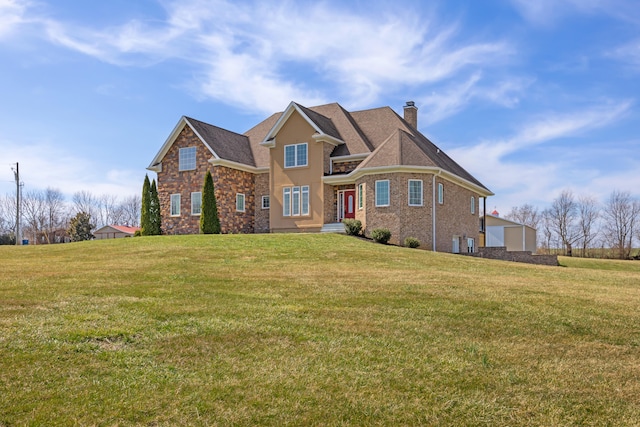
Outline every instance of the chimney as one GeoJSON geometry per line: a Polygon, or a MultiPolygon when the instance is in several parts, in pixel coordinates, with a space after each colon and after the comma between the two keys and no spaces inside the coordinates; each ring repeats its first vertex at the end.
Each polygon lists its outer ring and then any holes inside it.
{"type": "Polygon", "coordinates": [[[417,129],[417,108],[414,101],[407,101],[405,106],[404,107],[404,119],[412,126],[417,129]]]}

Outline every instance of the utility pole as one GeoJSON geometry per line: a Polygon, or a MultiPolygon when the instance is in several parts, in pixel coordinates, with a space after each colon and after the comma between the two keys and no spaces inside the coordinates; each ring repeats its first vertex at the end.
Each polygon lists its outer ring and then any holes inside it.
{"type": "Polygon", "coordinates": [[[17,161],[15,169],[12,168],[14,173],[16,184],[16,227],[15,229],[16,245],[21,245],[20,226],[20,216],[21,208],[20,204],[21,200],[21,189],[19,173],[19,164],[17,161]]]}

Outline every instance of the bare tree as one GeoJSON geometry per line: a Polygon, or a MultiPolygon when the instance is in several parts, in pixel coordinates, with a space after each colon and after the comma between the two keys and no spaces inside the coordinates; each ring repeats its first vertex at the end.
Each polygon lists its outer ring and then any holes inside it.
{"type": "Polygon", "coordinates": [[[545,209],[540,215],[540,229],[538,232],[542,238],[541,242],[539,245],[543,247],[547,250],[547,253],[550,253],[550,250],[555,243],[554,240],[555,235],[553,231],[551,209],[545,209]]]}
{"type": "Polygon", "coordinates": [[[632,199],[630,193],[616,190],[612,192],[603,212],[603,231],[608,242],[611,248],[617,252],[618,258],[622,259],[626,259],[630,257],[634,237],[636,232],[637,223],[640,219],[640,201],[632,199]]]}
{"type": "Polygon", "coordinates": [[[35,244],[39,243],[37,242],[38,235],[42,233],[45,226],[47,217],[46,208],[45,194],[43,191],[33,190],[25,193],[22,198],[22,216],[26,224],[25,234],[31,233],[31,241],[35,244]]]}
{"type": "Polygon", "coordinates": [[[549,208],[550,222],[551,229],[559,238],[565,250],[566,255],[572,256],[572,246],[577,241],[579,234],[576,227],[577,211],[577,205],[574,199],[573,193],[569,190],[563,190],[561,194],[553,201],[551,207],[549,208]]]}
{"type": "Polygon", "coordinates": [[[108,194],[104,194],[98,198],[98,209],[97,216],[94,220],[98,228],[106,225],[119,224],[121,223],[123,214],[121,205],[118,201],[117,196],[108,194]]]}
{"type": "Polygon", "coordinates": [[[98,199],[91,193],[87,191],[80,191],[73,194],[72,200],[74,207],[74,211],[75,211],[73,215],[82,212],[89,214],[92,220],[96,221],[98,214],[100,204],[98,199]]]}
{"type": "Polygon", "coordinates": [[[597,221],[599,217],[599,203],[592,197],[584,196],[579,198],[577,203],[578,219],[578,226],[579,237],[578,239],[582,246],[582,256],[586,258],[588,249],[591,247],[598,234],[595,230],[597,221]]]}
{"type": "Polygon", "coordinates": [[[50,187],[45,190],[44,196],[45,200],[45,206],[44,206],[46,215],[45,224],[43,224],[43,232],[47,243],[55,242],[56,233],[62,233],[65,228],[66,230],[66,223],[68,219],[67,205],[66,207],[64,196],[60,190],[51,188],[50,187]]]}
{"type": "Polygon", "coordinates": [[[15,201],[15,197],[7,195],[0,197],[0,234],[8,234],[12,233],[15,229],[16,216],[15,201]]]}
{"type": "Polygon", "coordinates": [[[135,227],[140,225],[141,199],[141,195],[134,195],[125,198],[122,202],[120,206],[122,211],[122,224],[130,226],[135,227]]]}
{"type": "Polygon", "coordinates": [[[523,205],[518,207],[512,207],[511,211],[504,217],[507,219],[512,220],[531,227],[537,229],[541,220],[541,215],[538,211],[538,208],[532,205],[528,204],[523,205]]]}

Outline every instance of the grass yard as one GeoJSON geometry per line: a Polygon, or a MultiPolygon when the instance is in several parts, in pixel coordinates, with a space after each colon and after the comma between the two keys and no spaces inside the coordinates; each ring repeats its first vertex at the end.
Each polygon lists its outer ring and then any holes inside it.
{"type": "Polygon", "coordinates": [[[555,426],[560,425],[627,426],[640,424],[640,262],[561,258],[562,267],[546,267],[487,260],[379,245],[345,235],[279,235],[163,236],[46,246],[0,247],[0,427],[31,425],[204,425],[340,426],[357,425],[555,426]]]}

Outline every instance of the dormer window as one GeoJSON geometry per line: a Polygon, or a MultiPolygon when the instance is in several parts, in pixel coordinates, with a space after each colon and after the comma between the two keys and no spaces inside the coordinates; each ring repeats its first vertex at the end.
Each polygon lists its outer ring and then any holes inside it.
{"type": "Polygon", "coordinates": [[[185,148],[179,148],[179,171],[194,170],[196,169],[196,147],[189,147],[185,148]]]}
{"type": "Polygon", "coordinates": [[[284,148],[285,164],[285,168],[307,166],[308,162],[307,147],[307,143],[299,143],[301,144],[286,145],[284,148]]]}

